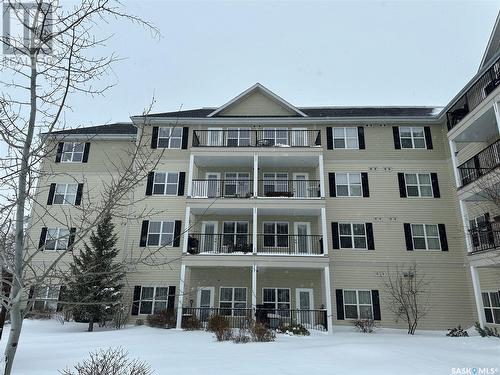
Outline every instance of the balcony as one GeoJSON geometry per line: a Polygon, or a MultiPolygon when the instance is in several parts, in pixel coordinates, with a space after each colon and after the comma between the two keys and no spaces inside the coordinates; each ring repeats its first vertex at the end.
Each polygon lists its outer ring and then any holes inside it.
{"type": "Polygon", "coordinates": [[[461,182],[461,186],[463,187],[477,180],[484,175],[497,168],[500,164],[500,139],[484,149],[458,167],[461,182]]]}
{"type": "Polygon", "coordinates": [[[291,180],[269,179],[265,179],[261,180],[258,180],[258,197],[289,198],[316,198],[321,197],[320,186],[320,180],[291,180]]]}
{"type": "Polygon", "coordinates": [[[261,147],[265,148],[290,147],[300,147],[304,148],[321,147],[321,134],[319,130],[275,128],[277,129],[262,129],[258,130],[252,129],[222,129],[200,130],[194,130],[192,147],[261,147]]]}
{"type": "Polygon", "coordinates": [[[453,129],[458,124],[471,112],[483,102],[500,84],[500,57],[492,65],[492,66],[478,77],[475,82],[453,106],[447,113],[447,122],[448,130],[453,129]]]}
{"type": "Polygon", "coordinates": [[[233,180],[217,179],[193,179],[192,186],[191,197],[196,198],[249,198],[253,196],[253,180],[249,179],[237,179],[233,180]]]}
{"type": "MultiPolygon", "coordinates": [[[[299,235],[277,234],[257,234],[257,254],[280,255],[319,255],[323,254],[322,235],[299,235]]],[[[237,234],[232,233],[220,234],[190,233],[188,239],[188,247],[187,252],[192,255],[202,254],[206,255],[215,254],[239,254],[244,255],[253,253],[252,235],[246,234],[247,233],[237,234]]]]}
{"type": "Polygon", "coordinates": [[[470,229],[469,232],[470,238],[471,236],[472,248],[471,253],[476,253],[488,250],[495,249],[500,247],[500,223],[494,222],[487,222],[482,225],[478,227],[470,229]]]}

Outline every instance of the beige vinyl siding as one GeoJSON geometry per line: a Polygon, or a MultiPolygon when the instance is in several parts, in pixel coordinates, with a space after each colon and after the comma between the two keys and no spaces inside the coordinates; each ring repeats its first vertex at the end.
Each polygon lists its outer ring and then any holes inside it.
{"type": "Polygon", "coordinates": [[[218,114],[222,116],[291,116],[289,115],[297,116],[296,112],[279,104],[275,101],[267,96],[259,92],[254,92],[242,98],[243,100],[234,103],[218,114]]]}

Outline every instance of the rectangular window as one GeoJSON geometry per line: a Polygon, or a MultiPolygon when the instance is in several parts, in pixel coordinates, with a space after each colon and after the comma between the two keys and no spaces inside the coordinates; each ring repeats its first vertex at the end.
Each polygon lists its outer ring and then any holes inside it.
{"type": "Polygon", "coordinates": [[[59,297],[60,286],[43,286],[36,289],[36,292],[34,297],[35,299],[33,307],[34,310],[41,311],[49,310],[54,311],[57,309],[57,304],[59,297]]]}
{"type": "Polygon", "coordinates": [[[339,223],[339,227],[340,245],[341,249],[367,249],[367,241],[365,224],[347,223],[339,223]]]}
{"type": "Polygon", "coordinates": [[[150,221],[148,230],[147,243],[148,246],[172,246],[174,238],[174,221],[150,221]]]}
{"type": "Polygon", "coordinates": [[[82,162],[83,158],[84,149],[85,143],[68,142],[64,142],[61,157],[61,162],[82,162]]]}
{"type": "Polygon", "coordinates": [[[154,174],[153,191],[153,195],[159,195],[178,196],[178,188],[179,172],[155,172],[154,174]]]}
{"type": "Polygon", "coordinates": [[[500,324],[500,292],[482,292],[483,305],[486,321],[488,323],[496,324],[500,324]]]}
{"type": "Polygon", "coordinates": [[[140,306],[139,310],[140,314],[153,314],[167,309],[168,293],[168,287],[142,287],[141,289],[140,306]]]}
{"type": "Polygon", "coordinates": [[[433,224],[411,224],[412,235],[414,248],[416,250],[440,250],[441,248],[439,235],[438,226],[433,224]]]}
{"type": "Polygon", "coordinates": [[[251,134],[250,129],[246,128],[229,128],[227,132],[227,146],[232,147],[243,147],[250,146],[251,139],[250,134],[251,134]]]}
{"type": "Polygon", "coordinates": [[[345,127],[339,128],[335,127],[333,130],[333,145],[334,149],[359,149],[358,136],[358,131],[356,127],[345,127]]]}
{"type": "Polygon", "coordinates": [[[69,234],[69,229],[61,228],[48,228],[45,241],[45,250],[66,250],[68,246],[69,234]]]}
{"type": "Polygon", "coordinates": [[[240,221],[234,222],[223,222],[223,246],[229,246],[244,245],[248,243],[248,238],[249,222],[240,221]]]}
{"type": "Polygon", "coordinates": [[[73,204],[75,203],[78,186],[78,184],[56,184],[56,186],[53,200],[53,204],[73,204]]]}
{"type": "Polygon", "coordinates": [[[263,185],[264,195],[268,195],[268,193],[283,192],[289,192],[288,179],[288,173],[263,173],[263,185]]]}
{"type": "Polygon", "coordinates": [[[265,128],[264,131],[264,137],[265,145],[268,146],[285,145],[289,145],[288,133],[288,129],[284,128],[265,128]]]}
{"type": "Polygon", "coordinates": [[[289,316],[291,307],[290,292],[290,288],[263,288],[263,302],[264,308],[269,309],[276,310],[276,313],[282,316],[289,316]]]}
{"type": "Polygon", "coordinates": [[[424,127],[399,127],[400,139],[401,148],[406,149],[426,149],[426,144],[424,131],[424,127]]]}
{"type": "Polygon", "coordinates": [[[221,315],[228,316],[245,316],[247,311],[245,311],[247,304],[247,289],[244,287],[221,287],[220,290],[219,306],[221,315]]]}
{"type": "Polygon", "coordinates": [[[373,305],[372,300],[371,291],[367,290],[343,290],[345,317],[347,319],[373,319],[373,305]]]}
{"type": "Polygon", "coordinates": [[[180,149],[182,142],[182,128],[178,127],[173,128],[169,127],[160,127],[158,134],[158,143],[156,147],[161,148],[180,149]]]}
{"type": "Polygon", "coordinates": [[[404,175],[405,179],[405,183],[408,197],[433,197],[433,194],[430,174],[426,173],[425,174],[405,173],[404,175]]]}
{"type": "Polygon", "coordinates": [[[264,247],[277,247],[288,248],[289,244],[289,222],[263,222],[264,240],[264,247]]]}
{"type": "Polygon", "coordinates": [[[229,197],[250,197],[250,184],[254,182],[250,180],[250,173],[246,172],[225,172],[224,190],[225,188],[224,196],[229,197]]]}
{"type": "Polygon", "coordinates": [[[337,196],[340,197],[362,197],[362,192],[361,173],[335,173],[336,188],[337,196]]]}

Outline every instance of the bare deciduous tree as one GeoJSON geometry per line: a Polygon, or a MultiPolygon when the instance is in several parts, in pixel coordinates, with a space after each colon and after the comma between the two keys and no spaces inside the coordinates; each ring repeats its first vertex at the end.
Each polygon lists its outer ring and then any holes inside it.
{"type": "Polygon", "coordinates": [[[430,309],[429,300],[429,290],[430,282],[425,275],[418,271],[416,265],[412,265],[403,269],[396,267],[394,270],[388,269],[385,275],[381,276],[384,283],[388,309],[395,314],[397,322],[400,318],[408,324],[408,334],[414,334],[419,321],[426,316],[430,309]]]}

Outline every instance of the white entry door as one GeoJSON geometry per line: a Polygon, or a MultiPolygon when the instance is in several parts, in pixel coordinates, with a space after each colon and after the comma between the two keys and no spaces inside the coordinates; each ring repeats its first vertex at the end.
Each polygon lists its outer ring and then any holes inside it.
{"type": "Polygon", "coordinates": [[[204,195],[205,196],[209,198],[213,198],[220,197],[221,189],[221,184],[220,177],[221,179],[221,174],[217,172],[207,172],[205,178],[207,180],[205,185],[206,191],[204,195]]]}
{"type": "Polygon", "coordinates": [[[297,320],[299,323],[309,327],[314,327],[314,312],[312,311],[314,308],[313,293],[313,289],[307,288],[296,288],[296,300],[297,316],[297,320]]]}
{"type": "Polygon", "coordinates": [[[214,306],[214,287],[200,287],[197,294],[197,306],[200,310],[199,311],[199,320],[203,322],[206,321],[211,314],[211,310],[214,306]]]}
{"type": "Polygon", "coordinates": [[[215,253],[217,249],[217,221],[205,221],[202,223],[201,248],[201,252],[215,253]]]}
{"type": "Polygon", "coordinates": [[[223,129],[221,128],[207,128],[207,134],[208,132],[207,139],[207,145],[209,146],[216,147],[220,147],[224,146],[223,141],[223,129]]]}
{"type": "Polygon", "coordinates": [[[308,129],[306,128],[293,128],[292,130],[291,128],[292,138],[292,146],[300,146],[304,147],[308,146],[308,129]]]}
{"type": "Polygon", "coordinates": [[[293,181],[294,197],[302,198],[306,198],[310,196],[308,187],[308,183],[309,177],[308,173],[293,173],[293,181]]]}
{"type": "Polygon", "coordinates": [[[299,254],[307,254],[311,253],[311,248],[310,227],[310,223],[306,222],[294,222],[294,234],[295,248],[295,252],[299,254]]]}

